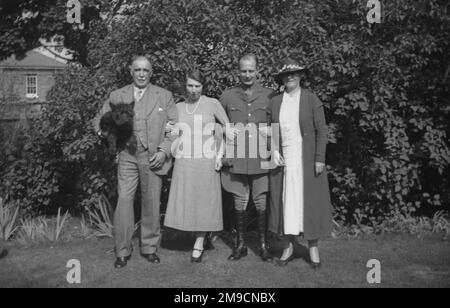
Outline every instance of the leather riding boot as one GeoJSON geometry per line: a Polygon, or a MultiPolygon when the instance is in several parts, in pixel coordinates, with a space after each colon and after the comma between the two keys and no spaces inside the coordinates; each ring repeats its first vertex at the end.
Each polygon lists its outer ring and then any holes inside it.
{"type": "Polygon", "coordinates": [[[246,218],[246,212],[244,211],[236,211],[236,222],[238,235],[237,242],[232,254],[230,255],[228,259],[231,260],[238,260],[242,258],[243,257],[247,256],[248,252],[248,250],[245,241],[246,218]]]}
{"type": "Polygon", "coordinates": [[[215,248],[212,242],[212,232],[208,232],[205,236],[204,243],[204,250],[214,250],[215,248]]]}
{"type": "Polygon", "coordinates": [[[273,258],[268,249],[268,247],[266,239],[267,224],[266,223],[266,212],[265,210],[263,211],[257,211],[258,215],[258,226],[260,242],[259,255],[263,261],[271,261],[273,258]]]}

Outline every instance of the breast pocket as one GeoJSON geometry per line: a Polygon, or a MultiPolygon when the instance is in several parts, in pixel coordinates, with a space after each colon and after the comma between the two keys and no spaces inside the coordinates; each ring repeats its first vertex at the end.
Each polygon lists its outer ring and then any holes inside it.
{"type": "Polygon", "coordinates": [[[167,121],[167,114],[166,110],[165,110],[161,108],[159,108],[157,112],[157,117],[159,121],[161,124],[161,125],[165,126],[167,121]]]}
{"type": "Polygon", "coordinates": [[[238,106],[229,106],[227,109],[228,115],[230,119],[231,122],[239,122],[240,120],[240,116],[242,112],[241,108],[238,106]]]}
{"type": "Polygon", "coordinates": [[[256,121],[259,123],[266,123],[270,117],[270,114],[267,107],[263,106],[255,109],[255,113],[256,121]]]}
{"type": "Polygon", "coordinates": [[[146,119],[149,130],[153,130],[153,133],[162,131],[166,124],[167,114],[165,110],[161,108],[157,107],[154,110],[148,114],[146,119]]]}

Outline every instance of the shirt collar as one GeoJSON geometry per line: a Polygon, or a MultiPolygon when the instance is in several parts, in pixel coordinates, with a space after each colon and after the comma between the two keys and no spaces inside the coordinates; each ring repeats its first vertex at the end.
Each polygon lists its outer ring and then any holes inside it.
{"type": "MultiPolygon", "coordinates": [[[[250,89],[253,91],[254,91],[260,88],[260,84],[259,81],[255,81],[255,82],[251,87],[250,89]]],[[[245,91],[245,89],[241,84],[240,88],[244,91],[245,91]]]]}
{"type": "Polygon", "coordinates": [[[134,85],[133,84],[133,89],[134,93],[138,92],[139,90],[143,90],[142,94],[143,93],[144,94],[148,87],[148,86],[144,88],[141,88],[143,89],[137,87],[134,85]]]}

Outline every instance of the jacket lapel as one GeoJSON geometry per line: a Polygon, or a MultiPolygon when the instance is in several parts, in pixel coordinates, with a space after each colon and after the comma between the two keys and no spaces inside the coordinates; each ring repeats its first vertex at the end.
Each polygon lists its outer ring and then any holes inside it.
{"type": "Polygon", "coordinates": [[[301,87],[301,92],[299,104],[300,104],[299,111],[299,119],[300,129],[302,137],[303,137],[304,130],[303,129],[303,118],[307,115],[308,111],[306,107],[307,107],[307,101],[306,90],[302,88],[301,87]]]}
{"type": "Polygon", "coordinates": [[[282,149],[281,144],[282,144],[281,137],[281,131],[279,123],[280,121],[280,113],[283,95],[283,93],[279,94],[273,98],[272,104],[273,104],[271,108],[272,110],[272,123],[276,123],[279,125],[276,127],[276,131],[275,134],[272,134],[272,143],[271,145],[272,149],[276,149],[281,153],[282,153],[282,149]]]}
{"type": "Polygon", "coordinates": [[[273,103],[273,122],[275,123],[279,123],[280,113],[281,106],[283,95],[283,93],[281,93],[275,97],[273,103]]]}
{"type": "Polygon", "coordinates": [[[241,85],[238,88],[237,94],[241,101],[245,102],[246,101],[252,102],[254,101],[260,96],[263,89],[261,85],[260,85],[259,82],[255,83],[251,97],[249,99],[248,98],[247,95],[241,85]]]}
{"type": "Polygon", "coordinates": [[[261,94],[263,89],[261,85],[259,83],[255,85],[254,92],[253,91],[252,95],[250,99],[250,102],[252,102],[256,100],[260,97],[261,94]]]}
{"type": "Polygon", "coordinates": [[[247,95],[246,95],[244,90],[240,85],[237,90],[237,93],[236,93],[238,97],[240,102],[245,102],[247,98],[247,95]]]}
{"type": "Polygon", "coordinates": [[[132,84],[124,87],[120,93],[119,91],[119,99],[120,101],[116,103],[124,103],[129,104],[133,102],[134,100],[133,92],[133,88],[132,84]]]}
{"type": "Polygon", "coordinates": [[[146,116],[153,112],[157,104],[159,92],[158,91],[153,85],[149,84],[146,91],[141,99],[143,103],[146,116]]]}

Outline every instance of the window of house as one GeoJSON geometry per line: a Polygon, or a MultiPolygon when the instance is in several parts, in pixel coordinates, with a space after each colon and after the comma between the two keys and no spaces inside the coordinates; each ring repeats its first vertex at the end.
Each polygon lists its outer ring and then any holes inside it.
{"type": "Polygon", "coordinates": [[[36,98],[38,97],[37,92],[37,75],[33,74],[34,75],[29,74],[26,78],[26,97],[29,98],[36,98]]]}

